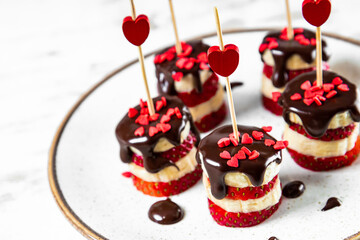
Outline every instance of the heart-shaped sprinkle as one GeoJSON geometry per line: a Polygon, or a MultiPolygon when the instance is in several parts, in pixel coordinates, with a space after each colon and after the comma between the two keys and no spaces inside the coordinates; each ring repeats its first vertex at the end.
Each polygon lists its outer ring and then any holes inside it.
{"type": "Polygon", "coordinates": [[[314,92],[315,96],[323,96],[324,92],[324,90],[318,90],[320,91],[316,91],[314,92]]]}
{"type": "Polygon", "coordinates": [[[237,46],[232,44],[229,44],[224,46],[224,50],[222,52],[218,46],[213,46],[209,48],[207,53],[208,57],[208,61],[210,66],[213,71],[220,75],[224,77],[227,77],[231,75],[236,69],[238,65],[239,61],[239,51],[237,46]]]}
{"type": "Polygon", "coordinates": [[[172,74],[172,79],[173,77],[174,81],[180,82],[183,77],[183,73],[181,72],[176,72],[172,74]]]}
{"type": "Polygon", "coordinates": [[[294,38],[294,40],[299,41],[306,38],[305,37],[303,34],[297,34],[294,38]]]}
{"type": "Polygon", "coordinates": [[[134,117],[138,114],[138,110],[137,110],[134,108],[129,108],[128,115],[129,118],[133,118],[134,117]]]}
{"type": "Polygon", "coordinates": [[[301,84],[300,88],[303,90],[307,90],[311,88],[311,84],[309,80],[305,81],[305,82],[301,84]]]}
{"type": "Polygon", "coordinates": [[[250,155],[249,158],[251,160],[253,160],[259,157],[260,155],[260,153],[258,151],[254,150],[253,150],[250,155]]]}
{"type": "Polygon", "coordinates": [[[323,89],[325,92],[329,92],[334,89],[334,84],[330,83],[324,83],[323,85],[323,89]]]}
{"type": "Polygon", "coordinates": [[[219,156],[224,159],[231,159],[231,156],[229,152],[228,151],[224,151],[220,153],[219,156]]]}
{"type": "Polygon", "coordinates": [[[303,99],[303,102],[308,106],[309,106],[315,101],[311,98],[307,99],[303,99]]]}
{"type": "Polygon", "coordinates": [[[238,146],[239,142],[234,138],[232,138],[234,137],[230,138],[231,143],[235,146],[238,146]]]}
{"type": "Polygon", "coordinates": [[[247,147],[243,146],[241,149],[245,154],[249,156],[251,153],[251,152],[247,147]]]}
{"type": "Polygon", "coordinates": [[[328,98],[331,98],[337,94],[337,91],[333,90],[327,94],[326,97],[326,98],[330,99],[328,98]]]}
{"type": "Polygon", "coordinates": [[[286,144],[285,141],[277,141],[275,145],[272,147],[276,150],[286,149],[284,148],[286,148],[288,144],[286,140],[286,144]]]}
{"type": "Polygon", "coordinates": [[[182,115],[178,107],[177,106],[174,110],[175,112],[175,116],[176,114],[177,118],[181,119],[182,117],[182,115]]]}
{"type": "Polygon", "coordinates": [[[140,107],[143,108],[147,107],[147,101],[142,101],[144,100],[140,99],[140,107]]]}
{"type": "Polygon", "coordinates": [[[337,85],[339,85],[343,83],[342,79],[340,77],[336,77],[332,80],[332,84],[337,85]]]}
{"type": "Polygon", "coordinates": [[[209,70],[210,68],[207,63],[203,62],[201,62],[199,66],[201,70],[209,70]]]}
{"type": "Polygon", "coordinates": [[[304,32],[304,29],[302,28],[296,28],[293,30],[295,34],[300,34],[304,32]]]}
{"type": "Polygon", "coordinates": [[[272,131],[272,127],[270,126],[263,126],[262,129],[266,132],[271,132],[272,131]]]}
{"type": "Polygon", "coordinates": [[[151,137],[158,133],[159,131],[159,129],[155,127],[151,126],[150,125],[149,132],[149,136],[151,137]]]}
{"type": "Polygon", "coordinates": [[[150,28],[150,24],[147,16],[145,15],[139,15],[134,21],[131,16],[128,16],[124,18],[122,26],[123,32],[127,40],[134,45],[139,46],[143,43],[144,43],[147,38],[149,34],[150,28]]]}
{"type": "Polygon", "coordinates": [[[270,50],[275,49],[279,46],[278,42],[276,41],[271,41],[268,45],[268,47],[270,50]]]}
{"type": "Polygon", "coordinates": [[[281,97],[281,93],[279,92],[272,92],[272,98],[273,102],[278,102],[279,98],[281,97]]]}
{"type": "Polygon", "coordinates": [[[262,53],[268,48],[268,44],[264,43],[262,44],[261,44],[259,48],[259,52],[262,53]]]}
{"type": "MultiPolygon", "coordinates": [[[[230,133],[229,136],[229,138],[235,138],[234,133],[230,133]]],[[[240,132],[238,132],[238,136],[240,137],[240,132]]]]}
{"type": "Polygon", "coordinates": [[[134,133],[135,136],[143,136],[145,132],[144,127],[140,126],[142,127],[137,128],[134,133]]]}
{"type": "Polygon", "coordinates": [[[169,118],[171,117],[167,115],[163,115],[161,118],[160,123],[165,123],[169,122],[171,118],[169,118]]]}
{"type": "Polygon", "coordinates": [[[302,96],[298,93],[293,94],[290,98],[290,99],[294,101],[299,100],[303,99],[302,98],[302,96]]]}
{"type": "Polygon", "coordinates": [[[326,99],[326,98],[320,95],[315,96],[321,101],[325,101],[326,99]]]}
{"type": "Polygon", "coordinates": [[[247,133],[243,134],[243,135],[241,139],[241,143],[244,144],[251,144],[253,143],[253,139],[250,137],[248,133],[247,133]]]}
{"type": "Polygon", "coordinates": [[[306,90],[304,93],[304,98],[307,99],[312,98],[316,96],[315,93],[309,90],[306,90]]]}
{"type": "Polygon", "coordinates": [[[137,123],[141,125],[147,125],[149,124],[148,115],[140,115],[135,121],[135,123],[137,123]]]}
{"type": "Polygon", "coordinates": [[[207,63],[208,61],[207,55],[206,52],[200,52],[202,53],[198,54],[197,59],[198,61],[207,63]]]}
{"type": "Polygon", "coordinates": [[[309,90],[314,92],[315,91],[321,90],[321,87],[319,86],[312,86],[309,90]]]}
{"type": "Polygon", "coordinates": [[[162,101],[157,101],[155,105],[157,105],[155,107],[156,111],[159,111],[163,108],[164,104],[162,101]]]}
{"type": "Polygon", "coordinates": [[[170,130],[171,129],[171,125],[166,123],[158,123],[156,126],[158,130],[163,132],[164,133],[170,130]]]}
{"type": "Polygon", "coordinates": [[[236,157],[232,157],[231,159],[227,161],[227,164],[228,166],[237,168],[239,166],[238,159],[236,157]]]}
{"type": "Polygon", "coordinates": [[[331,4],[330,0],[304,0],[302,6],[302,12],[305,19],[309,23],[314,26],[319,27],[325,23],[329,17],[331,12],[331,4]]]}
{"type": "Polygon", "coordinates": [[[192,46],[184,42],[181,42],[182,46],[182,51],[179,55],[178,53],[178,57],[186,57],[190,55],[193,49],[192,46]]]}
{"type": "Polygon", "coordinates": [[[235,154],[236,158],[240,160],[242,160],[246,159],[246,156],[244,151],[243,150],[239,150],[238,153],[235,154]]]}
{"type": "Polygon", "coordinates": [[[322,103],[318,97],[314,97],[314,102],[319,106],[323,105],[322,104],[322,103]]]}
{"type": "Polygon", "coordinates": [[[310,40],[305,38],[303,40],[302,38],[299,42],[300,44],[305,46],[310,45],[310,40]]]}
{"type": "Polygon", "coordinates": [[[161,101],[162,101],[164,106],[168,105],[167,104],[167,101],[165,97],[161,97],[161,101]]]}
{"type": "Polygon", "coordinates": [[[271,146],[275,144],[275,141],[270,139],[265,139],[264,145],[265,144],[267,146],[271,146]]]}
{"type": "Polygon", "coordinates": [[[140,111],[141,116],[142,115],[146,115],[150,113],[149,112],[148,108],[142,108],[140,111]]]}
{"type": "Polygon", "coordinates": [[[344,84],[340,84],[337,88],[338,90],[343,91],[349,91],[349,89],[348,85],[344,84]]]}
{"type": "Polygon", "coordinates": [[[316,39],[315,38],[311,38],[310,43],[312,46],[316,46],[316,39]]]}
{"type": "Polygon", "coordinates": [[[159,117],[159,114],[157,113],[154,114],[149,116],[149,121],[157,121],[159,117]]]}
{"type": "Polygon", "coordinates": [[[175,110],[173,108],[169,108],[166,114],[167,115],[170,117],[175,114],[175,110]]]}
{"type": "Polygon", "coordinates": [[[262,139],[264,135],[263,132],[255,131],[253,131],[252,134],[253,138],[257,140],[261,140],[262,139]]]}
{"type": "Polygon", "coordinates": [[[220,148],[227,146],[231,145],[230,144],[230,139],[228,138],[221,138],[217,143],[220,148]]]}

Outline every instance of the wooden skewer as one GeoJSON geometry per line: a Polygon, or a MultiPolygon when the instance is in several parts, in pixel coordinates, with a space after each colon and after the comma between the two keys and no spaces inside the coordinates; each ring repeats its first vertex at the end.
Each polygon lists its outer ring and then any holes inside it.
{"type": "Polygon", "coordinates": [[[175,16],[173,8],[172,0],[169,0],[170,12],[171,12],[172,20],[175,36],[176,42],[175,46],[177,54],[180,54],[182,52],[182,48],[181,43],[179,39],[177,28],[175,17],[175,16]]]}
{"type": "Polygon", "coordinates": [[[289,40],[293,39],[294,35],[293,29],[292,27],[291,14],[289,4],[289,0],[285,0],[286,4],[287,20],[288,24],[287,31],[287,35],[289,40]]]}
{"type": "Polygon", "coordinates": [[[320,27],[317,27],[316,30],[316,62],[317,80],[317,86],[321,86],[320,87],[323,85],[323,81],[322,64],[322,44],[321,35],[321,31],[320,27]]]}
{"type": "MultiPolygon", "coordinates": [[[[141,44],[139,47],[138,45],[139,55],[139,60],[141,67],[144,83],[147,96],[147,103],[149,111],[150,116],[151,115],[155,114],[155,111],[153,101],[151,97],[148,85],[146,74],[144,61],[144,57],[142,51],[141,44]]],[[[133,0],[130,0],[131,4],[132,12],[132,19],[135,20],[136,18],[136,13],[135,6],[133,0]]]]}
{"type": "MultiPolygon", "coordinates": [[[[231,120],[232,120],[233,132],[235,139],[237,139],[237,141],[239,141],[239,137],[237,124],[235,111],[232,94],[230,82],[229,77],[226,77],[226,86],[228,102],[230,108],[231,120]]],[[[224,49],[224,45],[223,43],[222,32],[219,17],[218,11],[216,7],[214,7],[214,11],[216,22],[217,29],[217,33],[219,41],[221,51],[225,50],[224,49]]]]}

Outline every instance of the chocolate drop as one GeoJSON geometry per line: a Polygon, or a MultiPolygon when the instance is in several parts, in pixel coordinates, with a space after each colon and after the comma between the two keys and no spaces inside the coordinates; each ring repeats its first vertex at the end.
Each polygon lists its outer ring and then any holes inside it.
{"type": "Polygon", "coordinates": [[[165,200],[159,201],[153,204],[150,208],[148,212],[148,217],[154,222],[159,223],[157,224],[167,225],[176,223],[183,219],[184,213],[184,212],[180,206],[179,206],[168,198],[165,200]]]}
{"type": "Polygon", "coordinates": [[[305,189],[305,185],[303,182],[299,181],[292,181],[294,182],[287,183],[283,189],[281,194],[287,198],[296,198],[300,196],[304,193],[305,189]]]}
{"type": "Polygon", "coordinates": [[[279,240],[279,239],[273,236],[268,239],[269,240],[279,240]]]}
{"type": "Polygon", "coordinates": [[[325,206],[323,207],[321,211],[326,211],[331,209],[337,207],[341,206],[341,203],[338,198],[334,197],[332,197],[328,199],[325,206]]]}

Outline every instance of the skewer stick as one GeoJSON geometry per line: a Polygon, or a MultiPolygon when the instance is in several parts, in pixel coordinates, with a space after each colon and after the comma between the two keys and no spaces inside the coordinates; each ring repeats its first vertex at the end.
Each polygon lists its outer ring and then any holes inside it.
{"type": "Polygon", "coordinates": [[[321,35],[321,31],[320,27],[317,27],[316,30],[316,62],[317,80],[317,86],[321,86],[320,87],[323,85],[323,81],[322,64],[322,44],[321,35]]]}
{"type": "MultiPolygon", "coordinates": [[[[228,103],[230,107],[230,111],[233,129],[233,133],[235,138],[239,141],[239,137],[237,124],[235,111],[232,94],[230,82],[229,77],[226,77],[226,87],[227,93],[228,103]]],[[[222,32],[219,17],[218,11],[216,7],[214,7],[214,11],[216,22],[217,29],[217,33],[219,41],[221,51],[225,50],[224,49],[224,45],[223,43],[222,32]]]]}
{"type": "MultiPolygon", "coordinates": [[[[144,83],[147,96],[147,103],[149,111],[150,116],[151,115],[155,114],[155,111],[153,101],[151,97],[148,85],[146,74],[144,61],[144,57],[142,51],[141,44],[139,47],[138,45],[139,55],[139,60],[141,67],[144,83]]],[[[134,21],[136,18],[136,13],[135,6],[133,0],[129,0],[131,1],[132,17],[134,21]]]]}
{"type": "Polygon", "coordinates": [[[169,0],[170,11],[171,13],[172,20],[175,36],[176,42],[175,46],[176,50],[176,53],[179,54],[182,52],[182,48],[181,43],[179,39],[177,28],[175,17],[174,11],[173,8],[172,0],[169,0]]]}
{"type": "Polygon", "coordinates": [[[289,4],[289,0],[285,0],[286,4],[287,20],[288,24],[287,31],[287,35],[289,40],[293,39],[294,35],[293,29],[292,27],[291,14],[289,4]]]}

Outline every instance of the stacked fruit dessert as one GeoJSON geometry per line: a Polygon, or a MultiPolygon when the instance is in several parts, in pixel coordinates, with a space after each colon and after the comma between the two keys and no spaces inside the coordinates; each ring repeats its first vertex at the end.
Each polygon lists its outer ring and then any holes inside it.
{"type": "Polygon", "coordinates": [[[191,115],[187,107],[176,97],[165,96],[167,97],[157,97],[153,100],[156,106],[156,113],[150,116],[146,102],[140,101],[140,105],[129,109],[128,114],[125,115],[116,128],[116,136],[120,145],[120,156],[122,161],[129,164],[129,168],[134,184],[137,189],[145,194],[158,197],[174,195],[183,192],[195,184],[201,177],[202,171],[195,159],[196,148],[199,142],[199,134],[193,123],[191,115]]]}
{"type": "Polygon", "coordinates": [[[176,54],[175,46],[164,50],[156,55],[154,61],[156,69],[156,74],[158,81],[158,91],[162,94],[174,95],[179,97],[189,109],[191,113],[196,126],[201,132],[209,131],[223,121],[226,116],[226,108],[223,97],[224,91],[217,76],[209,67],[206,53],[209,47],[201,41],[193,41],[188,43],[182,42],[182,54],[176,54]]]}
{"type": "Polygon", "coordinates": [[[324,171],[339,168],[351,164],[356,158],[360,152],[359,127],[360,116],[359,109],[359,101],[357,97],[357,90],[356,86],[341,76],[333,72],[327,71],[323,71],[323,83],[321,87],[317,86],[316,77],[316,71],[303,74],[294,79],[288,84],[279,101],[284,109],[283,114],[286,124],[283,138],[289,141],[288,151],[297,164],[305,168],[316,171],[324,171]]]}
{"type": "MultiPolygon", "coordinates": [[[[281,31],[271,32],[265,36],[260,46],[259,51],[261,55],[261,58],[264,63],[262,78],[262,100],[265,108],[277,115],[282,115],[282,109],[277,102],[278,96],[284,89],[285,85],[295,77],[302,73],[312,71],[316,69],[315,53],[316,51],[316,42],[315,33],[305,29],[299,28],[294,28],[294,38],[289,41],[286,27],[281,31]]],[[[326,50],[326,42],[322,41],[322,52],[324,69],[327,70],[328,66],[326,62],[329,57],[326,50]]]]}
{"type": "Polygon", "coordinates": [[[200,163],[203,169],[203,182],[205,186],[207,194],[210,212],[215,221],[220,225],[231,227],[248,227],[256,225],[268,218],[277,210],[281,201],[281,187],[280,180],[278,176],[282,158],[281,149],[283,149],[289,144],[285,141],[277,141],[266,132],[271,131],[271,127],[258,128],[238,125],[238,130],[240,135],[239,142],[235,139],[233,134],[228,135],[232,130],[232,126],[228,125],[216,129],[200,142],[196,156],[198,163],[200,163]]]}

